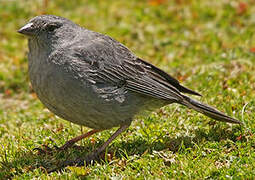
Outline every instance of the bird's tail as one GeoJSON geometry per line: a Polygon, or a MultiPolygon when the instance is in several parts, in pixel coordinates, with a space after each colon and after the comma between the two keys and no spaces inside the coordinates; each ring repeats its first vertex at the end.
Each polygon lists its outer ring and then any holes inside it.
{"type": "Polygon", "coordinates": [[[190,98],[190,97],[183,95],[184,99],[185,99],[182,103],[182,104],[199,112],[202,113],[207,116],[219,121],[230,122],[228,123],[242,124],[241,122],[235,119],[228,116],[214,108],[190,98]]]}

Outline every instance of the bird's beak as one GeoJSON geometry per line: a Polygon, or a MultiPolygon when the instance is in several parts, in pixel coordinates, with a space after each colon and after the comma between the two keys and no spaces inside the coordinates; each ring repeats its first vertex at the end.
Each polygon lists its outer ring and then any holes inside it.
{"type": "Polygon", "coordinates": [[[28,35],[33,35],[34,32],[33,23],[29,23],[25,25],[18,30],[18,32],[22,34],[26,35],[30,36],[28,35]]]}

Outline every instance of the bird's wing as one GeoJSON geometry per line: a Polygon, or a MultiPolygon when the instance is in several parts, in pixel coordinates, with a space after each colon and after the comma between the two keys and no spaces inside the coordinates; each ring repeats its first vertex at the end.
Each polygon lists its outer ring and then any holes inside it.
{"type": "Polygon", "coordinates": [[[139,59],[143,64],[147,65],[147,70],[152,74],[152,78],[155,74],[156,72],[157,76],[160,75],[160,77],[163,81],[168,83],[169,84],[173,85],[175,87],[181,92],[190,94],[199,96],[203,96],[197,92],[194,91],[181,85],[178,81],[179,80],[177,80],[162,70],[151,64],[141,59],[139,59]]]}
{"type": "Polygon", "coordinates": [[[184,92],[192,94],[199,95],[199,94],[180,85],[178,81],[163,71],[152,65],[138,58],[129,50],[123,45],[118,42],[107,36],[101,36],[89,42],[84,45],[79,46],[79,44],[71,47],[75,47],[72,51],[75,58],[80,64],[85,63],[85,65],[82,71],[86,74],[88,80],[95,83],[104,83],[111,84],[118,87],[124,87],[129,90],[156,98],[173,101],[182,101],[183,98],[181,92],[184,92]]]}

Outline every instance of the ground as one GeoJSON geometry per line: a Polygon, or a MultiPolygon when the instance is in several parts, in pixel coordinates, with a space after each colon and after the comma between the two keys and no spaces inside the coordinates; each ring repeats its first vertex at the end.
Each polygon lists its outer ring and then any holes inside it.
{"type": "Polygon", "coordinates": [[[42,0],[38,1],[14,0],[10,1],[1,1],[0,12],[0,122],[0,179],[29,179],[33,178],[48,179],[63,178],[67,179],[100,178],[150,178],[219,179],[250,179],[255,176],[255,112],[255,37],[254,33],[255,23],[255,4],[253,0],[233,1],[229,0],[215,1],[208,0],[192,1],[177,0],[119,1],[113,0],[103,1],[95,0],[63,1],[59,0],[53,1],[42,0]],[[65,152],[55,152],[44,155],[32,149],[46,145],[50,147],[61,146],[66,141],[89,130],[56,117],[45,108],[36,97],[30,85],[27,70],[27,40],[16,31],[31,18],[44,13],[59,15],[68,18],[89,29],[109,35],[126,45],[138,56],[161,68],[176,78],[184,85],[203,94],[199,100],[212,105],[243,122],[243,126],[229,124],[215,121],[196,112],[179,105],[172,105],[164,107],[153,113],[148,117],[136,119],[128,130],[120,135],[108,148],[102,161],[94,164],[81,167],[68,167],[60,172],[47,173],[46,170],[53,168],[66,159],[70,159],[87,154],[104,142],[116,129],[101,132],[77,144],[77,146],[65,152]]]}

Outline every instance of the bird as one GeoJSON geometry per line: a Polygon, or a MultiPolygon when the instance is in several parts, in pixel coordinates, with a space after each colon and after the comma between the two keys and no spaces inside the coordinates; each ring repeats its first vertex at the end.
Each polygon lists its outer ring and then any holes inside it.
{"type": "Polygon", "coordinates": [[[164,71],[148,62],[138,57],[125,46],[111,37],[103,34],[86,29],[66,18],[53,15],[41,15],[33,18],[26,24],[17,31],[28,38],[28,71],[32,87],[40,101],[52,112],[56,115],[70,122],[87,127],[93,130],[74,138],[66,142],[60,149],[67,149],[80,140],[101,131],[116,127],[120,127],[103,145],[99,147],[92,153],[86,157],[79,158],[72,161],[67,161],[64,165],[81,164],[99,156],[112,141],[120,134],[128,128],[133,120],[138,116],[144,116],[153,111],[164,106],[175,103],[183,105],[216,120],[230,123],[241,124],[240,121],[221,112],[215,108],[191,98],[185,94],[201,96],[201,94],[181,85],[176,79],[164,71]]]}

